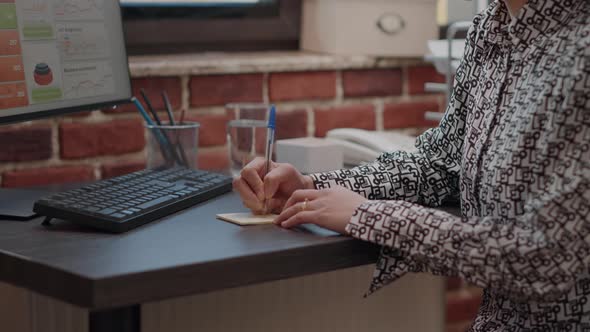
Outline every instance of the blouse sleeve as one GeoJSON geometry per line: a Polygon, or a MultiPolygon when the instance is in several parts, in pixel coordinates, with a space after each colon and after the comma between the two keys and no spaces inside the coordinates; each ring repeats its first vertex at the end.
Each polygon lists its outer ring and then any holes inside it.
{"type": "Polygon", "coordinates": [[[428,130],[416,140],[417,153],[411,153],[400,151],[383,154],[374,162],[355,168],[315,174],[311,174],[316,189],[324,189],[338,185],[352,190],[371,200],[385,199],[394,200],[403,200],[431,206],[439,206],[447,199],[458,199],[459,187],[459,178],[466,119],[471,98],[468,92],[469,84],[477,73],[469,64],[475,56],[476,49],[473,45],[476,37],[475,29],[471,28],[463,59],[455,77],[454,90],[445,114],[438,127],[428,130]]]}
{"type": "Polygon", "coordinates": [[[543,149],[538,151],[539,157],[545,159],[543,172],[539,174],[537,190],[527,196],[522,214],[507,218],[493,216],[473,217],[457,217],[444,212],[404,201],[369,201],[357,208],[346,230],[354,237],[379,244],[383,246],[370,291],[374,291],[408,272],[428,272],[439,275],[458,276],[477,286],[484,287],[514,301],[553,301],[568,292],[575,284],[576,277],[590,269],[590,110],[586,106],[590,101],[586,85],[590,72],[586,56],[577,58],[571,77],[565,79],[562,102],[557,108],[553,130],[542,132],[543,149]]]}
{"type": "Polygon", "coordinates": [[[544,194],[531,200],[525,208],[525,213],[509,221],[493,217],[460,218],[444,212],[403,201],[369,201],[358,208],[346,229],[353,237],[383,245],[382,251],[370,290],[371,293],[408,272],[429,272],[437,275],[458,276],[479,287],[488,287],[501,294],[516,301],[540,300],[555,300],[572,287],[577,275],[590,268],[590,165],[578,163],[568,170],[567,180],[556,178],[553,186],[544,194]]]}

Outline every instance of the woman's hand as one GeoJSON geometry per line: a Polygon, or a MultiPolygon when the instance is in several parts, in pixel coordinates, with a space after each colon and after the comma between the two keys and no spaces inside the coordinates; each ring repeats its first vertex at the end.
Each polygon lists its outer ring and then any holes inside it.
{"type": "Polygon", "coordinates": [[[314,188],[312,179],[308,176],[304,176],[291,165],[271,162],[269,173],[264,176],[266,161],[264,158],[257,158],[243,168],[239,176],[233,182],[234,189],[239,193],[245,206],[249,208],[254,214],[280,213],[288,199],[297,190],[314,188]]]}
{"type": "Polygon", "coordinates": [[[343,187],[338,187],[334,188],[321,190],[296,190],[286,204],[283,211],[275,221],[275,223],[287,228],[307,223],[311,223],[336,232],[341,234],[345,234],[345,227],[349,222],[355,210],[363,203],[368,200],[364,197],[343,187]]]}

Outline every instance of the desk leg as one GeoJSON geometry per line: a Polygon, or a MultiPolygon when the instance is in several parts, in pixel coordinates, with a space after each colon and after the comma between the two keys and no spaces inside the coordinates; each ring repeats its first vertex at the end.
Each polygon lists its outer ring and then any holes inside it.
{"type": "Polygon", "coordinates": [[[101,311],[91,311],[89,317],[89,332],[141,332],[140,325],[140,305],[134,305],[132,306],[101,311]]]}

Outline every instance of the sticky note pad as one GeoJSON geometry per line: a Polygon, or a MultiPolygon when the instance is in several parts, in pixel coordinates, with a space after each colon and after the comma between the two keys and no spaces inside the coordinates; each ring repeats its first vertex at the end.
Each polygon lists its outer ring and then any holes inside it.
{"type": "Polygon", "coordinates": [[[228,214],[218,214],[217,217],[218,219],[229,222],[239,225],[243,226],[254,225],[259,225],[272,224],[275,219],[278,215],[273,214],[265,215],[254,215],[251,213],[232,213],[228,214]]]}

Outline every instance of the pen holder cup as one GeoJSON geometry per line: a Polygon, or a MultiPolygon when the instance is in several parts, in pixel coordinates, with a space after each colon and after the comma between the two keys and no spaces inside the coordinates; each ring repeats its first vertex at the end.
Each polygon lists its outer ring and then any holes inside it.
{"type": "Polygon", "coordinates": [[[171,124],[155,125],[147,125],[148,134],[147,147],[147,169],[164,169],[176,167],[186,167],[192,169],[198,169],[198,164],[197,159],[198,155],[199,137],[199,132],[200,124],[195,122],[185,122],[184,124],[170,125],[171,124]]]}
{"type": "Polygon", "coordinates": [[[235,177],[239,175],[243,167],[257,157],[265,157],[265,152],[267,140],[267,122],[263,120],[239,119],[230,121],[227,126],[227,139],[229,147],[229,151],[230,173],[235,177]]]}

